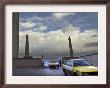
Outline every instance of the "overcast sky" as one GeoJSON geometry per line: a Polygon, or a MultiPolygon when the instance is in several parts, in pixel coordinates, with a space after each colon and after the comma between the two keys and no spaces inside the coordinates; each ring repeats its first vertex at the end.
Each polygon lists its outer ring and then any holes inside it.
{"type": "Polygon", "coordinates": [[[65,13],[61,13],[43,12],[38,12],[34,13],[30,12],[26,12],[24,13],[20,13],[19,22],[19,55],[20,57],[24,56],[25,48],[25,37],[27,33],[29,36],[29,43],[30,55],[37,57],[40,57],[43,53],[44,57],[58,57],[69,56],[69,46],[68,38],[70,34],[73,48],[73,52],[75,56],[88,54],[93,53],[98,51],[98,13],[94,12],[88,12],[90,13],[84,12],[65,13]]]}

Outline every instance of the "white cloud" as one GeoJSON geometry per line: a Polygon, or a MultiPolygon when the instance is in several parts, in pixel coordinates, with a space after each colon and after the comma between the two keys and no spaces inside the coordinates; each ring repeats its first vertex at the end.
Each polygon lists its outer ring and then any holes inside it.
{"type": "Polygon", "coordinates": [[[61,28],[62,32],[70,34],[72,31],[72,33],[75,32],[73,33],[80,32],[80,28],[79,27],[75,27],[72,25],[68,23],[67,24],[62,30],[61,28]]]}
{"type": "Polygon", "coordinates": [[[42,32],[47,30],[47,26],[43,25],[42,26],[38,26],[38,27],[32,29],[33,31],[42,32]]]}
{"type": "Polygon", "coordinates": [[[85,32],[80,32],[80,29],[77,27],[71,26],[73,25],[68,25],[68,27],[55,31],[51,31],[46,33],[40,32],[21,32],[19,33],[20,37],[20,46],[19,44],[20,54],[24,55],[22,54],[24,54],[25,40],[25,35],[28,34],[29,34],[29,40],[30,46],[30,50],[33,56],[40,56],[43,52],[44,56],[61,56],[65,55],[67,56],[69,55],[68,40],[69,34],[71,37],[73,48],[73,50],[75,54],[78,53],[80,54],[86,52],[90,52],[97,51],[97,46],[86,47],[86,44],[89,43],[97,42],[98,40],[96,34],[97,36],[97,32],[95,29],[87,30],[83,31],[85,32]],[[65,28],[65,33],[64,31],[65,28]]]}
{"type": "Polygon", "coordinates": [[[25,31],[24,30],[26,31],[31,30],[38,31],[42,31],[40,32],[46,31],[47,27],[48,26],[43,24],[46,23],[49,25],[50,24],[59,22],[59,18],[60,19],[66,16],[70,15],[74,15],[76,13],[66,13],[62,12],[64,13],[60,13],[56,12],[58,13],[52,13],[52,16],[48,17],[48,16],[43,18],[41,17],[36,16],[28,17],[20,18],[19,27],[21,32],[21,30],[25,31]]]}
{"type": "Polygon", "coordinates": [[[34,31],[38,31],[42,32],[47,30],[47,26],[42,23],[43,22],[30,22],[26,21],[28,22],[22,22],[18,23],[20,24],[19,28],[21,29],[19,30],[24,30],[28,32],[31,31],[29,32],[34,31]]]}
{"type": "Polygon", "coordinates": [[[74,15],[76,13],[64,13],[66,12],[61,13],[55,12],[57,13],[53,13],[53,17],[57,18],[58,19],[62,18],[69,15],[74,15]]]}
{"type": "Polygon", "coordinates": [[[31,28],[37,25],[35,24],[37,23],[29,22],[19,22],[20,28],[24,29],[22,30],[26,29],[26,30],[31,28]]]}

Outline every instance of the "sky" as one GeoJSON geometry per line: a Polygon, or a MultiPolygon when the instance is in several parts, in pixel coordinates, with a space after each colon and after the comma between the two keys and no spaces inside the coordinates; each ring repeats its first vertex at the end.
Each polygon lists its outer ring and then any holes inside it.
{"type": "Polygon", "coordinates": [[[89,54],[93,53],[98,52],[98,13],[96,12],[68,12],[70,13],[62,12],[63,13],[59,12],[21,12],[19,18],[19,57],[23,57],[25,52],[25,48],[26,34],[30,35],[29,36],[29,49],[30,55],[32,55],[34,57],[41,57],[42,53],[43,54],[45,58],[57,58],[67,56],[69,56],[69,45],[68,38],[70,35],[72,44],[73,52],[74,56],[77,56],[89,54]]]}

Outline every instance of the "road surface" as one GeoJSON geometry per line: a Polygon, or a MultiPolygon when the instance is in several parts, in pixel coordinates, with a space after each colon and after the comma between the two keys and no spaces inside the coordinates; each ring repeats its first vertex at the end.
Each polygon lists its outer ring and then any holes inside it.
{"type": "Polygon", "coordinates": [[[57,69],[47,68],[14,68],[13,71],[13,76],[64,76],[64,74],[61,68],[57,69]]]}

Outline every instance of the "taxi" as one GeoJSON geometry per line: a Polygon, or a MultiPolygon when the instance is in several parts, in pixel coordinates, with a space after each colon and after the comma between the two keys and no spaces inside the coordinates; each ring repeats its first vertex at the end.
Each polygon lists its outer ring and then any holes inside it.
{"type": "Polygon", "coordinates": [[[83,59],[70,59],[72,60],[67,60],[63,65],[62,63],[62,68],[65,75],[69,75],[68,74],[70,75],[81,76],[97,76],[98,74],[98,68],[90,64],[90,63],[83,59]]]}

